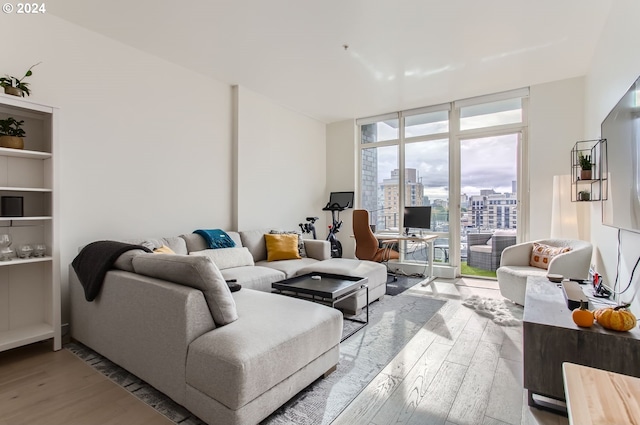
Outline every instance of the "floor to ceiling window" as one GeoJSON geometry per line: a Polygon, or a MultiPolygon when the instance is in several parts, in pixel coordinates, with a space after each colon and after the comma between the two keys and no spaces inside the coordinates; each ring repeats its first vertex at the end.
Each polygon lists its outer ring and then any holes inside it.
{"type": "MultiPolygon", "coordinates": [[[[360,130],[360,163],[359,207],[370,211],[371,221],[377,231],[399,232],[403,228],[402,215],[405,206],[431,206],[431,221],[428,232],[436,235],[434,259],[436,265],[455,267],[459,273],[495,277],[495,258],[506,243],[515,242],[518,227],[526,218],[521,215],[523,199],[519,187],[523,187],[521,160],[526,132],[526,101],[528,90],[517,91],[357,120],[360,130]],[[497,246],[489,240],[494,234],[501,243],[497,246]],[[469,245],[479,245],[478,240],[487,237],[482,246],[477,246],[471,250],[469,245]],[[471,251],[471,266],[467,256],[471,251]]],[[[423,253],[406,257],[405,262],[421,262],[427,254],[423,253]]]]}

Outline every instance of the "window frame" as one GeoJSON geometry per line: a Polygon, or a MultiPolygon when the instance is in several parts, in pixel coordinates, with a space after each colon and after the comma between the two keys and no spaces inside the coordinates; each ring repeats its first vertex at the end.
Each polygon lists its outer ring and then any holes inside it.
{"type": "MultiPolygon", "coordinates": [[[[362,155],[363,149],[393,146],[398,146],[398,158],[399,182],[405,182],[405,146],[414,143],[445,139],[449,140],[449,232],[429,232],[440,237],[446,237],[449,241],[449,263],[439,267],[456,267],[456,276],[460,275],[461,206],[460,201],[461,168],[460,147],[461,140],[519,133],[517,165],[517,187],[516,210],[518,223],[517,230],[517,242],[529,239],[529,200],[528,131],[529,109],[529,87],[521,89],[464,99],[442,104],[356,119],[357,134],[356,197],[356,205],[361,209],[362,191],[362,155]],[[520,123],[503,124],[460,131],[460,110],[464,107],[505,100],[521,98],[522,119],[520,123]],[[444,110],[448,111],[448,132],[405,138],[405,118],[416,115],[433,112],[439,112],[444,110]],[[363,143],[361,126],[389,119],[398,119],[399,130],[397,139],[371,143],[363,143]]],[[[405,205],[405,190],[399,190],[399,206],[405,205]]],[[[400,229],[403,225],[403,219],[400,214],[400,229]]]]}

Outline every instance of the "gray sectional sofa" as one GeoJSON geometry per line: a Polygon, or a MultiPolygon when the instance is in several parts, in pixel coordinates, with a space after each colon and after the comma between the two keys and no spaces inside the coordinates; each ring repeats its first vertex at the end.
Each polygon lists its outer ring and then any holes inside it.
{"type": "MultiPolygon", "coordinates": [[[[318,378],[334,370],[338,362],[342,325],[342,312],[323,305],[271,293],[271,283],[292,276],[315,271],[367,276],[374,281],[376,292],[369,297],[372,301],[387,285],[375,283],[382,279],[386,282],[386,268],[380,264],[347,259],[331,259],[327,241],[304,240],[308,258],[267,262],[262,229],[248,232],[229,232],[237,247],[225,250],[209,250],[201,236],[193,234],[169,238],[129,241],[140,244],[170,247],[176,255],[152,254],[139,250],[129,251],[119,257],[111,270],[106,274],[100,294],[93,302],[88,302],[74,269],[70,267],[71,336],[149,383],[210,424],[255,424],[265,418],[294,395],[318,378]],[[231,293],[224,280],[235,279],[243,286],[240,291],[231,293]]],[[[357,310],[360,301],[353,299],[350,307],[357,310]]]]}

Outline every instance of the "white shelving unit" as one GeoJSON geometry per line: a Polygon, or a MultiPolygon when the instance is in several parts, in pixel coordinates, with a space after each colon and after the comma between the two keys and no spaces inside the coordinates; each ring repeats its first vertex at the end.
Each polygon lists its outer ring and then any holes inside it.
{"type": "Polygon", "coordinates": [[[18,120],[25,120],[25,150],[0,148],[0,196],[17,196],[23,198],[23,217],[5,217],[0,215],[0,234],[11,234],[13,249],[23,244],[45,243],[47,249],[45,257],[13,258],[9,261],[0,261],[0,352],[24,345],[52,338],[54,350],[61,349],[60,274],[57,241],[57,197],[55,185],[56,108],[31,102],[15,97],[0,94],[0,118],[13,117],[18,120]]]}

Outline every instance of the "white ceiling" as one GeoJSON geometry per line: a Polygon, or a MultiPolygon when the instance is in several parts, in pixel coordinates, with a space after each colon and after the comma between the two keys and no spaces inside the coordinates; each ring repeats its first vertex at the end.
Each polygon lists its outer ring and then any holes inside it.
{"type": "Polygon", "coordinates": [[[282,105],[327,123],[434,104],[583,75],[587,72],[594,50],[613,0],[367,0],[157,0],[56,0],[47,6],[47,12],[225,83],[238,84],[263,95],[282,105]]]}

